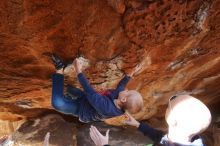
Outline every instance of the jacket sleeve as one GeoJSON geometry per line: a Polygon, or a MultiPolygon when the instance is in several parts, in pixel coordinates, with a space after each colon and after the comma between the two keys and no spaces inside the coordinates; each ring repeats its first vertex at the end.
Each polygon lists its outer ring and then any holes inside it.
{"type": "Polygon", "coordinates": [[[120,81],[117,86],[116,89],[112,90],[111,91],[111,95],[112,93],[114,97],[117,98],[118,93],[123,90],[125,89],[125,87],[131,78],[130,76],[125,75],[120,81]]]}
{"type": "Polygon", "coordinates": [[[96,110],[96,111],[100,113],[100,114],[107,115],[112,112],[113,108],[112,110],[112,106],[111,102],[112,103],[109,98],[106,98],[104,97],[93,89],[93,88],[89,83],[85,77],[82,73],[78,74],[78,77],[79,81],[83,88],[85,93],[88,95],[84,97],[89,101],[89,102],[96,110]]]}
{"type": "Polygon", "coordinates": [[[86,96],[86,97],[89,102],[95,109],[98,113],[104,116],[115,116],[117,115],[114,115],[115,111],[115,108],[113,103],[110,99],[110,98],[103,97],[103,96],[98,93],[95,93],[90,96],[86,96]]]}
{"type": "Polygon", "coordinates": [[[120,81],[117,86],[116,90],[124,90],[125,87],[131,78],[130,76],[126,75],[120,80],[120,81]]]}
{"type": "Polygon", "coordinates": [[[155,142],[156,142],[160,141],[162,137],[163,137],[165,133],[163,131],[155,129],[156,128],[153,128],[146,124],[142,122],[140,122],[140,124],[138,128],[138,130],[142,132],[142,133],[150,138],[155,142]]]}
{"type": "Polygon", "coordinates": [[[85,93],[88,94],[92,94],[96,93],[96,92],[90,84],[86,78],[83,74],[84,73],[79,73],[77,76],[80,83],[83,88],[85,93]]]}

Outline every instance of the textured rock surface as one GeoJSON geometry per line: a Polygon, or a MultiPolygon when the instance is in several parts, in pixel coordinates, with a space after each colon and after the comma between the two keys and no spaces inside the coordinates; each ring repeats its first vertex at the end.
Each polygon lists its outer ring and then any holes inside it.
{"type": "MultiPolygon", "coordinates": [[[[215,105],[217,108],[219,104],[220,86],[220,13],[220,1],[216,0],[195,0],[191,1],[181,0],[172,1],[168,0],[155,1],[151,0],[142,1],[138,0],[75,0],[71,1],[67,0],[0,0],[0,7],[0,96],[0,119],[9,120],[19,120],[24,118],[37,116],[51,107],[50,103],[51,89],[51,82],[50,77],[54,70],[49,57],[51,53],[55,53],[62,57],[65,62],[70,62],[77,56],[82,56],[89,60],[89,65],[85,72],[92,84],[96,89],[109,88],[113,88],[122,77],[124,72],[128,72],[138,64],[142,64],[143,68],[139,74],[129,83],[128,88],[138,90],[142,93],[145,102],[143,111],[135,116],[139,119],[147,119],[153,116],[162,117],[164,114],[165,105],[170,95],[180,92],[187,92],[199,98],[210,106],[215,105]]],[[[72,84],[78,86],[76,79],[73,74],[70,80],[72,84]]]]}
{"type": "MultiPolygon", "coordinates": [[[[23,123],[12,135],[12,140],[15,146],[42,146],[43,141],[45,136],[47,132],[50,132],[50,136],[49,141],[51,146],[85,146],[93,146],[94,144],[89,137],[89,132],[90,124],[83,125],[79,125],[79,123],[68,122],[64,120],[61,116],[54,114],[49,114],[51,115],[46,115],[36,119],[29,120],[23,123]]],[[[111,129],[110,134],[110,141],[112,145],[117,146],[139,145],[143,145],[147,143],[152,143],[152,141],[148,138],[136,130],[129,127],[125,128],[112,126],[107,125],[102,122],[92,124],[95,126],[103,133],[109,129],[111,129]]]]}
{"type": "MultiPolygon", "coordinates": [[[[72,117],[70,116],[61,117],[61,116],[55,113],[56,114],[49,114],[25,121],[19,123],[20,126],[14,131],[10,129],[14,133],[10,133],[11,137],[11,141],[13,141],[15,146],[42,146],[46,133],[50,132],[49,142],[51,146],[62,146],[66,145],[71,146],[87,146],[87,145],[91,146],[95,145],[89,137],[89,132],[90,124],[81,124],[76,120],[72,120],[72,117]]],[[[119,127],[107,125],[102,122],[91,123],[96,126],[100,132],[104,134],[110,128],[110,144],[116,146],[132,146],[136,145],[141,146],[148,143],[148,144],[153,142],[146,136],[145,136],[138,131],[133,128],[128,126],[124,127],[119,127]]],[[[202,134],[203,139],[207,146],[218,146],[220,138],[219,135],[220,131],[219,126],[219,122],[215,122],[206,132],[202,134]],[[212,133],[215,135],[212,138],[212,133]]],[[[166,126],[163,120],[152,119],[147,123],[161,130],[166,131],[166,126]]],[[[15,126],[18,122],[12,124],[15,126]]],[[[2,127],[2,121],[0,126],[2,127]]],[[[5,129],[1,129],[1,133],[2,131],[5,129]]],[[[7,129],[7,126],[4,127],[7,129]]]]}
{"type": "MultiPolygon", "coordinates": [[[[50,132],[50,136],[49,140],[50,146],[88,146],[93,146],[94,144],[91,139],[89,135],[89,129],[91,125],[87,124],[82,125],[76,122],[66,121],[60,116],[56,114],[49,114],[51,115],[46,115],[39,118],[32,119],[25,122],[11,135],[13,143],[14,141],[14,146],[42,146],[43,141],[45,136],[47,132],[50,132]]],[[[147,143],[153,143],[150,139],[139,132],[130,127],[123,128],[121,127],[111,126],[107,125],[102,122],[93,123],[93,125],[97,127],[100,131],[100,132],[105,133],[110,128],[110,143],[115,146],[124,146],[139,145],[143,145],[147,143]]]]}
{"type": "Polygon", "coordinates": [[[16,121],[10,122],[12,121],[5,121],[1,120],[0,123],[0,137],[4,135],[9,135],[16,130],[19,126],[25,122],[25,120],[16,121]]]}
{"type": "Polygon", "coordinates": [[[42,146],[45,136],[47,132],[50,132],[50,139],[49,137],[50,146],[75,146],[76,144],[76,134],[77,132],[76,125],[73,123],[68,122],[64,120],[61,116],[57,115],[53,114],[55,115],[49,115],[45,116],[35,119],[29,120],[22,124],[12,135],[12,139],[14,142],[15,146],[21,146],[19,145],[26,146],[42,146]]]}

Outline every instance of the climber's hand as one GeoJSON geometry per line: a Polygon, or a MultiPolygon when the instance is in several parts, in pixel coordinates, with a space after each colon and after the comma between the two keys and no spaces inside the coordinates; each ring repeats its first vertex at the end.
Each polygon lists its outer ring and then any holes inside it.
{"type": "Polygon", "coordinates": [[[132,126],[134,126],[138,128],[140,124],[137,120],[133,119],[135,118],[133,117],[127,112],[125,114],[127,118],[127,120],[126,120],[122,123],[132,126]]]}
{"type": "Polygon", "coordinates": [[[139,71],[142,69],[142,65],[141,64],[137,64],[139,65],[136,65],[134,69],[128,74],[128,76],[133,77],[133,75],[134,75],[139,71]]]}
{"type": "Polygon", "coordinates": [[[45,135],[43,146],[49,146],[49,144],[50,132],[47,132],[46,137],[45,135]]]}
{"type": "Polygon", "coordinates": [[[77,58],[73,61],[73,65],[76,72],[78,74],[82,72],[81,69],[82,71],[82,65],[79,59],[77,58]]]}
{"type": "Polygon", "coordinates": [[[94,142],[96,146],[100,146],[107,145],[109,140],[109,130],[106,131],[106,135],[105,136],[100,133],[95,126],[91,126],[90,129],[90,136],[93,141],[94,142]]]}
{"type": "Polygon", "coordinates": [[[9,137],[5,135],[1,137],[0,140],[0,144],[4,142],[4,141],[9,137]]]}

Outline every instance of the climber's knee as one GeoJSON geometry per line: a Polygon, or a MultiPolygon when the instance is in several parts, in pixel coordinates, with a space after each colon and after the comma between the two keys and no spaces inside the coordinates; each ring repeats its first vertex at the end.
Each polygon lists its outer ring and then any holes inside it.
{"type": "Polygon", "coordinates": [[[57,110],[62,110],[65,105],[63,100],[59,100],[62,98],[60,97],[54,97],[56,98],[52,98],[52,103],[51,101],[53,108],[55,108],[57,110]]]}

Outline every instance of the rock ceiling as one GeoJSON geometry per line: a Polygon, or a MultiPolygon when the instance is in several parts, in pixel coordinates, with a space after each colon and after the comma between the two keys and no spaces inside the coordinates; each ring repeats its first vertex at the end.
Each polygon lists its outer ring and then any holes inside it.
{"type": "MultiPolygon", "coordinates": [[[[136,89],[140,91],[144,98],[144,110],[135,116],[139,119],[147,119],[153,116],[163,116],[168,98],[173,94],[183,92],[191,94],[203,101],[211,107],[218,107],[220,95],[220,1],[216,0],[144,0],[59,0],[0,0],[0,7],[0,108],[0,119],[7,120],[16,120],[36,116],[52,108],[50,104],[51,92],[51,74],[55,71],[50,59],[52,53],[59,55],[66,63],[70,63],[76,57],[80,56],[86,60],[88,65],[84,72],[94,87],[98,90],[105,88],[113,88],[122,77],[124,73],[131,71],[138,64],[142,64],[142,69],[133,79],[128,85],[128,89],[136,89]]],[[[73,71],[67,77],[67,82],[79,87],[73,71]]]]}

